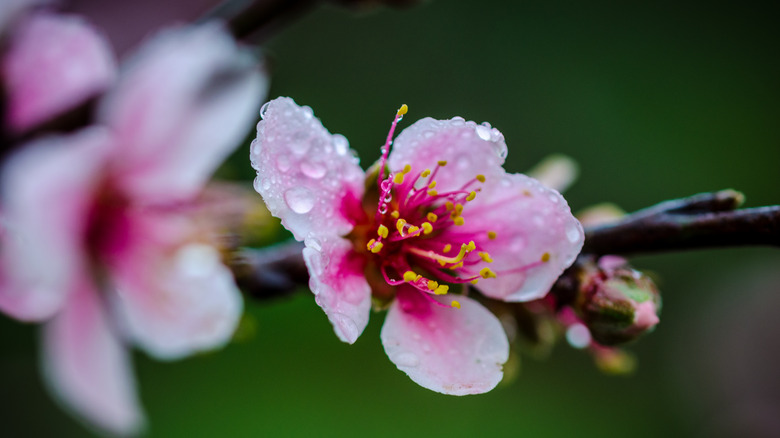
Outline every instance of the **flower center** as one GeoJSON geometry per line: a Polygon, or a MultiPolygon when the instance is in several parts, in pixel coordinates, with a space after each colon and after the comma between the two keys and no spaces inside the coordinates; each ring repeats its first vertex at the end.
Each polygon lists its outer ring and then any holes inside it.
{"type": "MultiPolygon", "coordinates": [[[[410,163],[398,172],[385,175],[385,168],[394,129],[408,108],[404,104],[398,111],[392,125],[385,145],[382,150],[378,180],[379,198],[370,231],[372,237],[366,243],[366,248],[381,272],[384,281],[391,286],[408,285],[421,292],[424,297],[439,305],[447,306],[429,296],[449,294],[450,284],[476,283],[481,279],[497,276],[487,265],[493,262],[491,255],[476,243],[496,239],[495,231],[465,231],[461,228],[466,222],[463,213],[469,203],[475,199],[486,176],[476,175],[456,190],[438,192],[436,177],[448,171],[446,161],[437,161],[435,168],[415,169],[410,163]]],[[[449,307],[460,307],[459,301],[452,300],[449,307]]]]}

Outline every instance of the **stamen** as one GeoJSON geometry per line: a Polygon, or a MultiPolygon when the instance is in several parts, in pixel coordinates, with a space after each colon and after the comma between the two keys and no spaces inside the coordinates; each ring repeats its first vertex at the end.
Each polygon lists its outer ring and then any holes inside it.
{"type": "Polygon", "coordinates": [[[388,228],[384,225],[379,225],[377,232],[379,236],[383,238],[387,238],[389,233],[389,232],[388,228]]]}
{"type": "Polygon", "coordinates": [[[447,201],[445,203],[445,208],[448,212],[449,211],[453,210],[454,206],[453,202],[447,201]]]}
{"type": "Polygon", "coordinates": [[[487,279],[488,278],[496,278],[496,275],[490,268],[486,267],[482,269],[479,272],[482,277],[483,278],[487,279]]]}
{"type": "Polygon", "coordinates": [[[398,218],[400,215],[400,213],[396,210],[395,210],[391,212],[390,215],[393,219],[398,219],[398,218]]]}
{"type": "Polygon", "coordinates": [[[367,244],[367,249],[370,250],[372,249],[372,247],[376,241],[376,239],[371,239],[367,244]]]}
{"type": "Polygon", "coordinates": [[[426,217],[430,222],[434,223],[437,221],[438,217],[435,213],[431,212],[429,212],[426,216],[426,217]]]}
{"type": "Polygon", "coordinates": [[[474,200],[476,196],[476,192],[475,191],[471,191],[467,197],[466,196],[466,201],[470,201],[474,200]]]}
{"type": "Polygon", "coordinates": [[[496,239],[497,235],[498,234],[494,231],[488,231],[487,234],[488,239],[492,240],[496,239]]]}
{"type": "Polygon", "coordinates": [[[424,178],[428,177],[431,173],[431,171],[430,169],[426,169],[421,173],[421,177],[424,178]]]}
{"type": "Polygon", "coordinates": [[[448,293],[449,287],[448,285],[440,285],[434,290],[434,294],[437,295],[443,295],[448,293]]]}
{"type": "Polygon", "coordinates": [[[429,196],[434,197],[438,195],[438,192],[435,190],[429,190],[427,193],[429,196]]]}
{"type": "Polygon", "coordinates": [[[458,301],[454,300],[451,302],[451,306],[454,308],[460,309],[461,308],[461,304],[458,301]]]}
{"type": "Polygon", "coordinates": [[[433,229],[432,225],[428,222],[425,222],[422,224],[423,234],[430,234],[433,230],[433,229]]]}
{"type": "Polygon", "coordinates": [[[438,282],[437,282],[433,280],[428,280],[427,285],[428,289],[432,291],[435,291],[439,286],[438,282]]]}
{"type": "Polygon", "coordinates": [[[449,244],[450,243],[446,244],[442,251],[442,252],[446,254],[447,253],[451,250],[452,246],[453,245],[449,244]]]}
{"type": "Polygon", "coordinates": [[[416,281],[418,275],[415,272],[411,271],[406,271],[403,275],[404,281],[408,282],[412,282],[416,281]]]}
{"type": "Polygon", "coordinates": [[[384,146],[382,149],[382,156],[380,159],[381,164],[377,179],[377,184],[380,185],[384,176],[385,169],[387,160],[392,142],[393,135],[395,130],[398,123],[408,111],[408,106],[404,103],[397,111],[396,115],[392,123],[384,146]]]}
{"type": "Polygon", "coordinates": [[[437,161],[437,164],[442,167],[446,166],[447,165],[447,161],[445,160],[440,160],[442,161],[437,161]]]}
{"type": "MultiPolygon", "coordinates": [[[[492,263],[493,261],[488,252],[478,252],[478,254],[482,259],[484,261],[488,263],[492,263]]],[[[542,258],[544,259],[544,255],[542,258]]]]}
{"type": "Polygon", "coordinates": [[[550,260],[550,256],[549,252],[545,252],[541,257],[541,261],[546,263],[547,262],[550,260]]]}
{"type": "Polygon", "coordinates": [[[479,173],[476,177],[476,178],[480,183],[484,183],[486,178],[485,177],[484,175],[480,174],[479,173]]]}
{"type": "Polygon", "coordinates": [[[376,242],[371,248],[371,252],[375,254],[379,252],[380,252],[383,247],[383,243],[381,242],[376,242]]]}
{"type": "Polygon", "coordinates": [[[399,234],[402,236],[404,235],[404,226],[405,226],[407,222],[406,220],[401,218],[402,219],[398,219],[396,223],[396,228],[399,234]]]}
{"type": "Polygon", "coordinates": [[[405,175],[403,172],[399,172],[394,176],[393,181],[395,184],[399,185],[403,183],[405,175]]]}
{"type": "Polygon", "coordinates": [[[437,183],[437,181],[432,181],[428,186],[429,189],[434,189],[436,187],[437,183]]]}
{"type": "Polygon", "coordinates": [[[463,217],[461,216],[459,216],[455,218],[454,217],[453,221],[456,226],[460,226],[464,225],[465,221],[463,217]]]}

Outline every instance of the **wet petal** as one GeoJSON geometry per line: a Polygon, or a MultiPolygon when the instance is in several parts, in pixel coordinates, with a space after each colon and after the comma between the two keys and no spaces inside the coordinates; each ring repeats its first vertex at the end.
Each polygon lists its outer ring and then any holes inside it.
{"type": "Polygon", "coordinates": [[[132,220],[130,240],[127,249],[108,260],[117,293],[112,302],[129,337],[154,357],[167,360],[180,358],[197,352],[221,347],[229,341],[239,321],[243,308],[242,298],[229,269],[222,264],[220,252],[212,245],[192,239],[197,230],[193,228],[188,218],[179,215],[146,213],[132,220]]]}
{"type": "Polygon", "coordinates": [[[0,257],[0,268],[5,286],[0,289],[0,308],[19,319],[44,319],[56,311],[63,301],[76,273],[83,268],[85,257],[84,237],[96,191],[101,179],[103,167],[110,145],[110,139],[104,130],[91,128],[72,135],[47,138],[26,146],[8,160],[3,169],[0,195],[5,229],[0,257]]]}
{"type": "Polygon", "coordinates": [[[2,75],[7,95],[6,121],[13,131],[20,132],[52,118],[106,89],[116,78],[116,62],[106,39],[80,17],[42,13],[38,13],[25,18],[16,25],[11,36],[8,50],[2,60],[2,75]]]}
{"type": "Polygon", "coordinates": [[[343,342],[354,343],[368,323],[371,301],[371,290],[364,276],[364,260],[352,251],[352,243],[337,236],[321,240],[314,238],[307,239],[303,255],[310,274],[310,287],[315,296],[316,303],[324,310],[332,324],[337,335],[343,342]]]}
{"type": "Polygon", "coordinates": [[[497,278],[481,279],[476,287],[487,296],[508,301],[527,301],[543,297],[563,271],[572,264],[583,245],[584,235],[581,225],[573,216],[564,198],[557,192],[522,174],[508,174],[490,184],[486,183],[483,190],[472,204],[464,208],[465,225],[449,231],[464,233],[472,238],[480,249],[489,253],[494,262],[488,266],[497,274],[497,278]],[[495,239],[490,239],[488,235],[490,231],[495,232],[495,239]]]}
{"type": "Polygon", "coordinates": [[[98,293],[84,276],[78,287],[70,296],[62,311],[52,320],[44,326],[43,339],[42,365],[46,382],[52,392],[66,408],[84,419],[90,424],[115,434],[134,434],[142,428],[144,420],[137,398],[134,378],[128,354],[107,319],[98,293]]]}
{"type": "Polygon", "coordinates": [[[103,100],[98,117],[117,132],[119,151],[115,165],[122,187],[137,199],[150,203],[189,199],[199,191],[216,168],[241,142],[250,129],[267,89],[267,78],[260,72],[257,62],[246,52],[239,49],[231,37],[218,25],[213,23],[162,32],[150,41],[123,66],[118,86],[103,100]]]}
{"type": "MultiPolygon", "coordinates": [[[[433,170],[439,161],[447,161],[446,167],[440,170],[435,177],[438,192],[442,193],[460,189],[465,183],[474,179],[480,173],[489,179],[495,174],[503,174],[501,166],[504,162],[507,150],[503,135],[497,130],[486,124],[481,125],[458,118],[447,120],[436,120],[429,117],[418,121],[403,131],[396,139],[388,160],[390,171],[397,172],[407,164],[411,165],[413,174],[428,168],[433,170]]],[[[419,185],[428,184],[420,180],[419,185]]]]}
{"type": "MultiPolygon", "coordinates": [[[[381,334],[382,343],[389,358],[414,381],[423,387],[446,394],[461,395],[484,393],[495,387],[503,376],[502,365],[508,360],[509,348],[507,337],[498,319],[480,304],[469,298],[462,296],[456,297],[461,305],[461,309],[441,307],[429,302],[416,291],[409,288],[402,288],[388,312],[381,334]]],[[[448,305],[454,296],[448,295],[433,298],[448,305]]]]}
{"type": "Polygon", "coordinates": [[[280,218],[284,226],[292,232],[299,241],[306,237],[343,236],[352,230],[355,211],[361,211],[359,201],[363,194],[363,173],[344,136],[330,134],[308,107],[299,107],[292,99],[282,97],[269,102],[262,110],[263,119],[258,125],[258,136],[252,145],[250,158],[258,174],[254,187],[263,197],[273,215],[280,218]]]}

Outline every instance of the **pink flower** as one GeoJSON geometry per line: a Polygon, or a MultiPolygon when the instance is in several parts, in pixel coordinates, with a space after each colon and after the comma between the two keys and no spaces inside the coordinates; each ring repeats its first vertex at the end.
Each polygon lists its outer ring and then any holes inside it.
{"type": "Polygon", "coordinates": [[[7,97],[6,123],[16,133],[22,132],[73,107],[107,88],[114,82],[116,74],[116,64],[113,54],[104,38],[80,17],[72,16],[62,16],[46,13],[33,13],[16,22],[10,36],[9,47],[0,64],[0,75],[4,80],[7,97]]]}
{"type": "Polygon", "coordinates": [[[365,175],[342,135],[330,135],[308,107],[298,107],[290,98],[279,98],[263,106],[257,137],[251,148],[252,165],[259,173],[254,185],[269,207],[298,240],[305,241],[304,257],[310,273],[310,287],[341,340],[353,343],[366,326],[372,302],[379,308],[390,307],[380,336],[388,357],[417,383],[436,392],[458,395],[487,392],[501,380],[503,363],[508,359],[508,340],[497,318],[474,299],[455,292],[473,284],[487,297],[509,301],[526,301],[544,296],[561,272],[573,262],[583,243],[583,231],[562,196],[521,174],[507,174],[502,167],[507,150],[501,133],[486,124],[480,125],[458,118],[442,121],[424,118],[402,132],[393,143],[394,151],[387,156],[394,128],[406,108],[401,109],[392,127],[380,162],[365,175]]]}
{"type": "Polygon", "coordinates": [[[253,120],[257,104],[264,96],[266,82],[253,59],[241,51],[219,25],[204,25],[161,32],[123,65],[117,82],[97,106],[97,124],[74,133],[43,138],[23,147],[3,168],[1,201],[5,227],[0,266],[0,310],[26,321],[44,321],[42,361],[47,384],[66,407],[101,429],[124,434],[138,431],[143,422],[125,344],[133,343],[158,359],[171,360],[224,345],[232,335],[242,311],[242,299],[208,229],[187,208],[217,166],[240,142],[253,120]]]}

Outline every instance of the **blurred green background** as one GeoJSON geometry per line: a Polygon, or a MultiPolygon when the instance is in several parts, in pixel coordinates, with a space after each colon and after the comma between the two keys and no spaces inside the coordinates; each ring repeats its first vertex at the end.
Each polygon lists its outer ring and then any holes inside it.
{"type": "MultiPolygon", "coordinates": [[[[598,202],[611,201],[630,211],[662,200],[730,187],[746,192],[748,207],[780,203],[780,23],[778,11],[745,2],[635,2],[456,1],[436,0],[405,10],[378,9],[370,13],[356,13],[331,6],[317,9],[275,36],[264,48],[273,72],[270,96],[286,95],[312,107],[330,131],[346,135],[366,166],[374,161],[396,108],[406,102],[410,109],[403,127],[424,116],[488,121],[503,132],[509,146],[508,171],[524,171],[551,152],[569,154],[581,164],[581,179],[565,194],[574,211],[598,202]]],[[[608,377],[597,372],[588,355],[560,344],[546,362],[524,359],[519,377],[485,395],[456,398],[432,393],[415,385],[385,357],[378,337],[383,315],[374,314],[367,330],[352,347],[338,341],[325,317],[308,294],[270,303],[247,303],[247,311],[257,322],[257,337],[216,353],[173,363],[160,363],[136,353],[135,365],[152,437],[277,436],[323,437],[534,436],[622,437],[691,436],[759,436],[780,412],[780,328],[773,315],[780,291],[780,253],[775,249],[750,248],[635,257],[635,266],[659,273],[665,306],[658,330],[629,348],[640,358],[638,372],[632,377],[608,377]]],[[[89,432],[57,408],[38,381],[36,329],[0,316],[0,436],[89,437],[89,432]]],[[[221,173],[234,178],[252,179],[245,145],[221,173]]]]}

